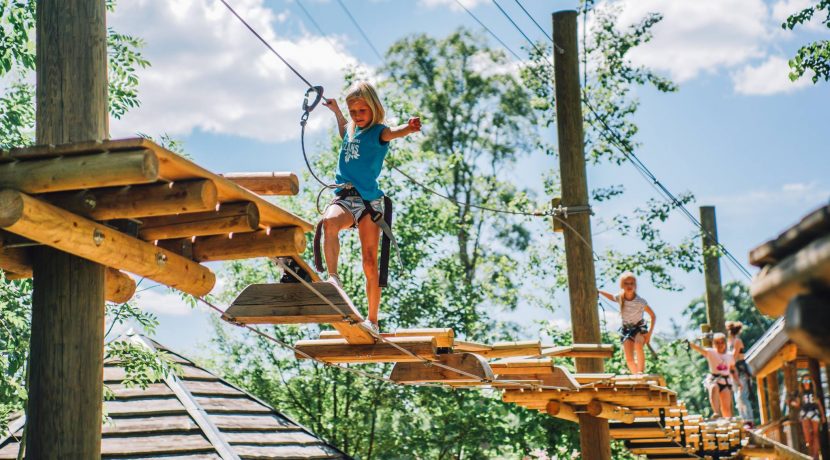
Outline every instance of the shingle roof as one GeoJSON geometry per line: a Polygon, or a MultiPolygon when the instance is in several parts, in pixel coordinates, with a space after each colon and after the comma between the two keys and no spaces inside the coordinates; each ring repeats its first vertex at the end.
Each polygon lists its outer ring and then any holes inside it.
{"type": "MultiPolygon", "coordinates": [[[[104,409],[111,420],[103,426],[102,459],[149,459],[154,458],[199,460],[206,459],[349,459],[347,455],[317,437],[310,431],[256,398],[197,366],[191,361],[143,336],[133,335],[121,339],[135,341],[167,352],[181,367],[182,376],[170,376],[161,382],[152,384],[146,389],[126,387],[123,383],[125,372],[117,363],[105,363],[103,383],[115,393],[115,399],[105,402],[104,409]]],[[[22,417],[9,423],[14,435],[0,436],[0,460],[16,459],[23,422],[22,417]]]]}

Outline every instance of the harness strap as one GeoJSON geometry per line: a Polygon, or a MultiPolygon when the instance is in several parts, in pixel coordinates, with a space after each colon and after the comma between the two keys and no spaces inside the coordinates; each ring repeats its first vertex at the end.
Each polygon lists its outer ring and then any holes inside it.
{"type": "Polygon", "coordinates": [[[322,230],[323,222],[321,219],[316,226],[315,233],[313,241],[313,253],[315,269],[319,272],[323,272],[324,270],[322,256],[321,246],[322,230]]]}
{"type": "MultiPolygon", "coordinates": [[[[388,234],[381,226],[382,231],[384,232],[381,245],[379,269],[379,287],[387,287],[388,282],[390,243],[395,238],[393,233],[391,231],[393,216],[393,210],[392,201],[388,196],[384,196],[384,211],[382,220],[379,221],[389,228],[388,234]]],[[[400,259],[399,252],[398,255],[400,259]]]]}

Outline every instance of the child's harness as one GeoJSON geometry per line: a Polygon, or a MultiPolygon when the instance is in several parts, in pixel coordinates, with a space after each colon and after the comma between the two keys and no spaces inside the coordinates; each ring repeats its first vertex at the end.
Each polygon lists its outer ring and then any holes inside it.
{"type": "Polygon", "coordinates": [[[625,342],[627,340],[634,340],[638,334],[645,334],[648,332],[648,328],[646,325],[645,320],[641,320],[634,324],[625,324],[620,328],[621,338],[621,342],[625,342]]]}
{"type": "MultiPolygon", "coordinates": [[[[403,266],[397,241],[392,231],[393,210],[392,201],[389,197],[384,195],[383,212],[376,211],[370,202],[362,198],[356,188],[348,184],[337,192],[337,196],[341,198],[352,197],[358,197],[363,201],[364,210],[357,220],[369,215],[373,222],[380,228],[383,233],[380,252],[379,271],[379,287],[387,287],[388,281],[390,246],[394,245],[400,266],[403,266]]],[[[313,244],[313,249],[315,268],[320,272],[324,271],[321,247],[322,229],[323,220],[317,222],[313,244]]]]}

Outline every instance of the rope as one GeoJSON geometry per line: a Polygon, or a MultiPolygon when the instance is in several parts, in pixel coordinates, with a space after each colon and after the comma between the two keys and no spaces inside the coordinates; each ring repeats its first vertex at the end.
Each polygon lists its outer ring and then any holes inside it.
{"type": "Polygon", "coordinates": [[[360,26],[354,17],[342,1],[343,0],[337,0],[339,4],[348,17],[358,30],[365,40],[369,45],[373,52],[380,61],[384,60],[381,54],[373,44],[366,33],[360,26]]]}
{"type": "Polygon", "coordinates": [[[455,0],[456,3],[465,11],[484,29],[504,47],[508,51],[517,59],[522,62],[522,58],[508,46],[507,46],[505,42],[489,28],[477,17],[468,9],[462,4],[460,0],[455,0]]]}
{"type": "Polygon", "coordinates": [[[298,71],[278,52],[247,22],[240,16],[226,0],[220,0],[234,16],[270,50],[274,54],[301,80],[310,88],[315,87],[298,71]]]}

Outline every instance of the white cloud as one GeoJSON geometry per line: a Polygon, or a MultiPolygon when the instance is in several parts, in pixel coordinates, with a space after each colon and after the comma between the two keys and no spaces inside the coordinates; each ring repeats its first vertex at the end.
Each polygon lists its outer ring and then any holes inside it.
{"type": "Polygon", "coordinates": [[[787,59],[780,56],[771,56],[758,65],[747,65],[731,74],[735,91],[740,94],[751,95],[768,95],[792,92],[811,85],[810,75],[806,75],[795,81],[791,81],[788,76],[790,70],[787,59]]]}
{"type": "Polygon", "coordinates": [[[620,24],[632,24],[651,12],[661,13],[664,19],[653,28],[654,37],[652,41],[633,50],[631,54],[632,61],[659,71],[667,72],[677,83],[695,78],[703,73],[714,73],[723,68],[730,68],[765,55],[766,43],[770,34],[770,12],[763,0],[708,0],[686,1],[636,0],[619,0],[609,3],[621,7],[620,24]]]}
{"type": "Polygon", "coordinates": [[[183,316],[187,316],[193,314],[193,309],[183,300],[178,292],[172,292],[163,285],[158,287],[141,292],[135,296],[135,302],[142,310],[160,315],[183,316]]]}
{"type": "MultiPolygon", "coordinates": [[[[130,112],[121,120],[113,120],[111,129],[113,137],[126,136],[139,132],[154,134],[165,132],[175,135],[186,134],[197,128],[212,132],[237,135],[267,141],[289,140],[298,136],[297,124],[305,86],[277,57],[272,54],[218,1],[192,0],[135,0],[121,3],[108,21],[116,30],[143,38],[147,44],[143,54],[153,63],[150,68],[139,71],[141,107],[130,112]]],[[[237,0],[233,6],[265,39],[314,84],[321,84],[326,88],[328,96],[338,94],[343,83],[342,69],[359,63],[330,37],[308,35],[291,39],[277,34],[275,25],[286,18],[286,13],[277,14],[264,5],[264,0],[237,0]]],[[[324,126],[325,116],[311,117],[310,130],[324,126]]]]}

